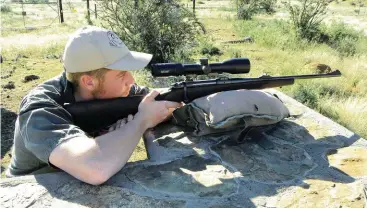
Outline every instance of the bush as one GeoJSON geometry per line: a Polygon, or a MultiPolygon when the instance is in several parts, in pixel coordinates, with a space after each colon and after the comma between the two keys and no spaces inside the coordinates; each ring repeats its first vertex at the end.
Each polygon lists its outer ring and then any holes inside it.
{"type": "Polygon", "coordinates": [[[259,0],[259,5],[261,9],[263,9],[266,13],[271,14],[273,14],[275,11],[275,6],[277,2],[277,0],[261,0],[260,2],[259,0]]]}
{"type": "Polygon", "coordinates": [[[237,15],[238,19],[249,20],[253,18],[251,17],[260,11],[259,1],[253,0],[237,0],[236,3],[237,11],[237,15]]]}
{"type": "Polygon", "coordinates": [[[11,7],[5,4],[3,5],[1,5],[1,12],[4,13],[8,13],[12,12],[12,11],[11,7]]]}
{"type": "Polygon", "coordinates": [[[238,19],[248,20],[252,19],[253,15],[254,15],[261,12],[261,11],[265,11],[266,13],[270,14],[275,12],[275,7],[277,0],[236,0],[237,15],[238,19]]]}
{"type": "Polygon", "coordinates": [[[326,9],[328,4],[328,0],[297,0],[294,4],[294,1],[288,0],[283,2],[286,8],[290,14],[291,20],[298,36],[306,39],[310,41],[320,36],[320,31],[319,27],[322,20],[323,20],[326,13],[326,9]]]}
{"type": "Polygon", "coordinates": [[[319,100],[318,93],[317,89],[311,87],[306,85],[297,85],[297,87],[293,90],[294,98],[298,101],[312,108],[317,108],[318,102],[319,100]]]}
{"type": "Polygon", "coordinates": [[[224,54],[220,51],[220,49],[214,46],[210,46],[212,47],[203,47],[201,50],[201,54],[204,55],[209,55],[211,56],[224,54]]]}
{"type": "Polygon", "coordinates": [[[356,31],[349,26],[343,23],[334,23],[327,27],[326,32],[328,34],[329,38],[328,45],[333,48],[339,52],[341,56],[351,56],[357,53],[357,46],[360,39],[363,39],[363,34],[361,34],[356,31]]]}
{"type": "Polygon", "coordinates": [[[102,26],[110,29],[117,33],[130,49],[138,51],[142,51],[154,54],[152,63],[161,62],[169,62],[175,59],[180,59],[189,56],[191,47],[195,42],[195,37],[203,27],[194,16],[192,12],[178,5],[177,0],[166,1],[160,0],[146,0],[143,2],[138,0],[132,1],[126,1],[112,0],[110,1],[99,1],[99,7],[101,8],[100,17],[102,26]]]}

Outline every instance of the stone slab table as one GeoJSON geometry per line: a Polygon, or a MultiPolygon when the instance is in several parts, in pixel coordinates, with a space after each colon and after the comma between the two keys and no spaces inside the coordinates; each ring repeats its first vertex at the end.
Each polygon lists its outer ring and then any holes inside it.
{"type": "Polygon", "coordinates": [[[27,176],[1,180],[0,207],[148,207],[336,207],[366,207],[367,175],[367,141],[354,133],[281,93],[271,89],[267,92],[276,93],[289,109],[293,116],[274,125],[259,127],[256,134],[249,133],[243,143],[239,144],[227,134],[197,137],[188,135],[179,127],[169,124],[163,124],[153,129],[145,135],[146,146],[151,159],[127,164],[122,170],[101,186],[94,186],[83,183],[63,172],[27,176]]]}

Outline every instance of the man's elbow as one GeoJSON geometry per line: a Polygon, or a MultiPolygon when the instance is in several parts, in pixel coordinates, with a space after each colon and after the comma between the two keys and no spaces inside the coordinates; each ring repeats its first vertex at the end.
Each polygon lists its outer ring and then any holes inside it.
{"type": "Polygon", "coordinates": [[[97,186],[102,184],[106,182],[108,179],[97,177],[92,177],[94,178],[90,178],[82,180],[83,182],[93,185],[97,186]]]}
{"type": "Polygon", "coordinates": [[[112,177],[113,176],[107,173],[109,172],[105,172],[105,170],[104,169],[100,169],[90,168],[86,173],[83,178],[78,178],[81,180],[86,183],[93,185],[100,185],[104,183],[112,177]]]}
{"type": "Polygon", "coordinates": [[[71,166],[70,164],[67,166],[58,166],[58,167],[74,177],[86,183],[93,185],[100,185],[104,183],[110,178],[112,177],[112,176],[111,172],[108,172],[108,168],[105,167],[100,165],[96,165],[95,163],[92,165],[88,165],[80,166],[84,164],[81,163],[80,162],[79,166],[71,166]]]}

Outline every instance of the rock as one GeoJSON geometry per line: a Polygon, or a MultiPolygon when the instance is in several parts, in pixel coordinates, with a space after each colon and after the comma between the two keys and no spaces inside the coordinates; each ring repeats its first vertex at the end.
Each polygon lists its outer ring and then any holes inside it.
{"type": "Polygon", "coordinates": [[[80,207],[110,207],[114,208],[125,207],[132,207],[136,208],[147,207],[155,207],[159,208],[174,207],[182,207],[186,201],[178,200],[164,200],[138,195],[125,189],[115,186],[105,186],[97,187],[78,182],[72,181],[69,183],[65,182],[54,192],[48,190],[48,187],[38,187],[38,183],[25,183],[16,185],[5,185],[1,189],[1,206],[5,208],[12,207],[19,207],[23,208],[28,207],[73,207],[71,208],[80,207]],[[17,198],[17,202],[12,202],[13,198],[17,198]],[[59,198],[54,198],[53,194],[58,197],[59,198]]]}
{"type": "Polygon", "coordinates": [[[144,137],[150,160],[129,163],[105,183],[99,186],[88,185],[63,172],[32,175],[10,179],[3,179],[0,184],[0,207],[7,207],[151,207],[204,207],[316,207],[320,208],[329,207],[365,207],[367,184],[366,162],[367,150],[367,141],[340,125],[279,92],[270,89],[266,92],[276,93],[292,113],[298,112],[299,116],[268,126],[255,128],[262,131],[260,135],[251,135],[252,140],[239,144],[225,134],[201,136],[192,136],[187,130],[169,123],[162,124],[147,132],[144,137]]]}
{"type": "Polygon", "coordinates": [[[2,84],[2,88],[7,89],[14,89],[15,87],[15,85],[13,81],[9,81],[7,84],[3,85],[2,84]]]}
{"type": "Polygon", "coordinates": [[[248,36],[244,38],[243,41],[246,42],[253,43],[254,41],[252,37],[250,36],[248,36]]]}
{"type": "Polygon", "coordinates": [[[276,199],[275,204],[273,203],[275,207],[290,208],[302,207],[319,208],[329,207],[333,208],[337,208],[341,206],[346,207],[364,207],[364,200],[361,199],[357,200],[362,193],[363,189],[362,185],[358,182],[346,184],[338,183],[336,187],[331,187],[332,182],[321,180],[310,179],[304,181],[311,185],[310,190],[305,190],[299,187],[294,187],[278,195],[276,199]]]}
{"type": "Polygon", "coordinates": [[[323,74],[332,72],[332,71],[331,67],[325,64],[319,63],[311,63],[307,66],[313,71],[314,74],[323,74]]]}
{"type": "Polygon", "coordinates": [[[27,75],[27,77],[26,75],[22,81],[23,83],[27,83],[27,82],[39,79],[39,76],[35,75],[27,75]]]}
{"type": "Polygon", "coordinates": [[[367,150],[362,148],[356,147],[348,147],[344,148],[338,149],[336,153],[330,154],[327,157],[329,161],[330,165],[342,171],[350,176],[357,178],[360,177],[367,176],[367,150]]]}

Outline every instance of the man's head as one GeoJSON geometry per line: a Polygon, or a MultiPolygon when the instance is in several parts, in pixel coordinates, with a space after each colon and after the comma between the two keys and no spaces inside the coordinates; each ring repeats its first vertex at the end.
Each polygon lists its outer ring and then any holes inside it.
{"type": "Polygon", "coordinates": [[[126,46],[114,32],[101,28],[93,26],[88,26],[80,29],[71,35],[66,45],[63,57],[64,67],[67,74],[67,78],[73,83],[77,90],[81,90],[85,92],[89,92],[94,98],[111,98],[125,96],[129,93],[130,87],[135,81],[129,71],[137,70],[145,67],[150,61],[153,55],[138,52],[130,51],[126,46]]]}

